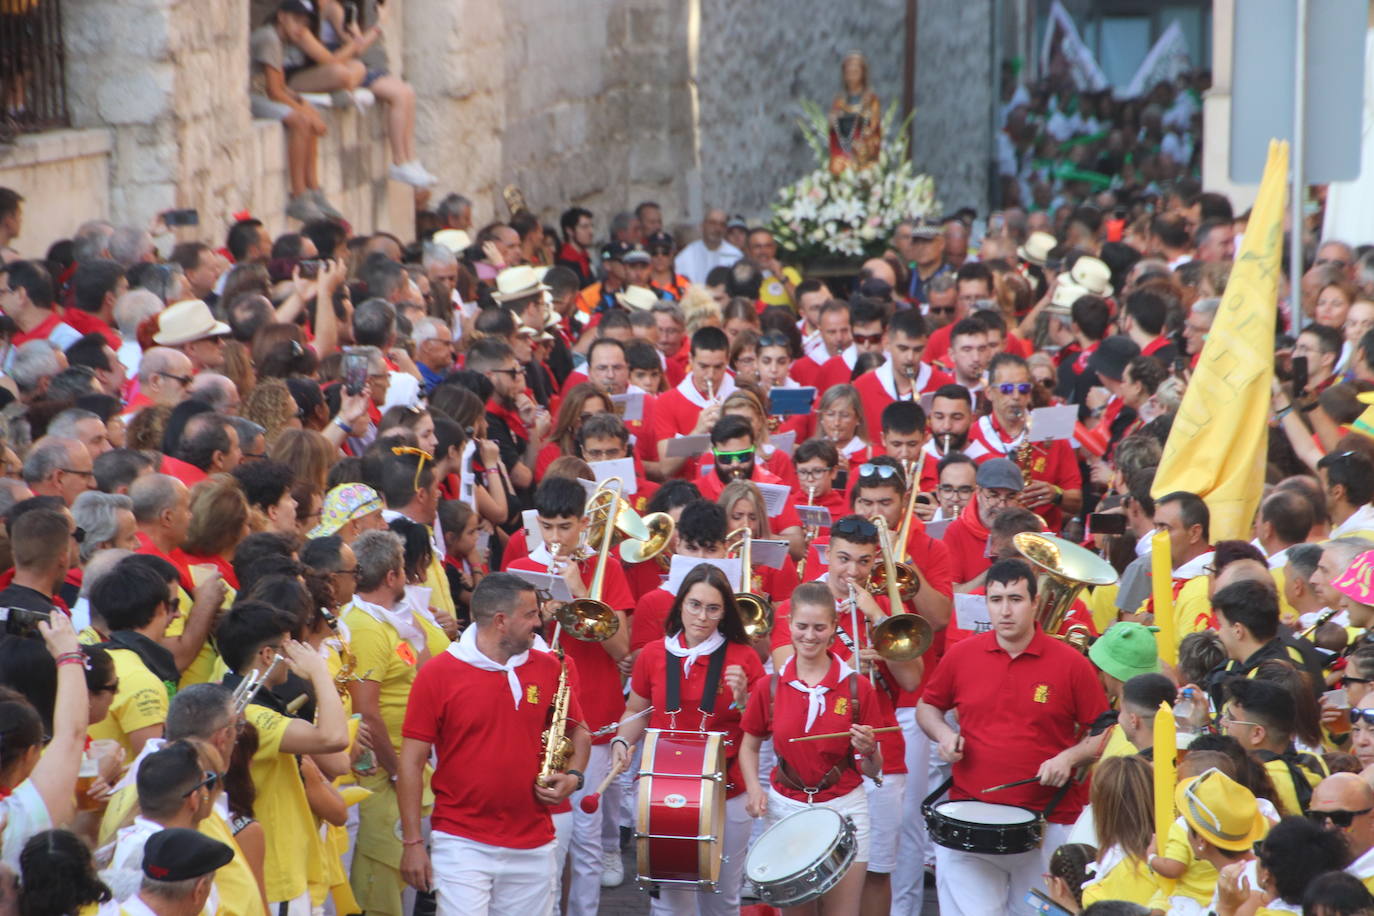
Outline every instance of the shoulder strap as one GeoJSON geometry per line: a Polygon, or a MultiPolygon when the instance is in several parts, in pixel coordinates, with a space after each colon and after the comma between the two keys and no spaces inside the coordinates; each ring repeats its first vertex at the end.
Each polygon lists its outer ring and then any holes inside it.
{"type": "Polygon", "coordinates": [[[723,643],[711,654],[701,701],[699,708],[703,714],[708,716],[713,714],[718,695],[718,691],[729,643],[723,643]]]}

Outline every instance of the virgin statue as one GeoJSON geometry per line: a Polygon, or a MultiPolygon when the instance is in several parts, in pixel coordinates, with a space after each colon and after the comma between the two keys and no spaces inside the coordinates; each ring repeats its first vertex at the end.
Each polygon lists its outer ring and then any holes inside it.
{"type": "Polygon", "coordinates": [[[878,97],[870,88],[867,57],[855,50],[844,57],[841,69],[843,91],[834,98],[829,115],[829,128],[830,171],[836,175],[850,167],[863,168],[877,161],[881,143],[881,109],[878,97]]]}

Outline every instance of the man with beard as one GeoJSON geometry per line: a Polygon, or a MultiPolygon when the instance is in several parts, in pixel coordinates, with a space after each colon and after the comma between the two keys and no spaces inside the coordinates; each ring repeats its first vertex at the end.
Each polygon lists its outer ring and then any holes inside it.
{"type": "MultiPolygon", "coordinates": [[[[853,300],[850,307],[851,344],[824,364],[817,373],[814,383],[822,392],[835,385],[849,383],[853,377],[853,371],[859,356],[866,353],[884,354],[889,316],[886,304],[876,299],[860,297],[853,300]]],[[[919,359],[920,353],[919,349],[915,355],[919,359]]]]}
{"type": "Polygon", "coordinates": [[[404,723],[397,791],[400,801],[399,843],[403,848],[401,867],[406,882],[420,890],[436,890],[441,912],[483,912],[492,900],[501,899],[503,910],[539,913],[549,910],[555,869],[555,844],[551,810],[581,786],[590,744],[577,694],[570,695],[565,722],[574,749],[564,771],[539,780],[541,737],[557,694],[561,667],[558,658],[533,648],[542,622],[535,590],[512,574],[492,573],[479,582],[472,599],[473,623],[453,649],[427,666],[413,684],[404,723]],[[431,861],[420,826],[424,772],[432,750],[438,755],[432,781],[435,792],[431,861]]]}
{"type": "Polygon", "coordinates": [[[916,401],[922,393],[935,391],[954,380],[945,373],[933,368],[921,359],[929,334],[924,318],[914,309],[894,314],[883,338],[887,361],[876,369],[859,377],[854,384],[863,402],[866,427],[870,431],[881,428],[882,409],[897,401],[916,401]]]}
{"type": "Polygon", "coordinates": [[[504,340],[480,339],[467,351],[465,368],[485,375],[493,384],[493,395],[488,401],[486,414],[489,438],[498,443],[502,459],[517,490],[527,488],[533,483],[533,469],[536,465],[538,449],[551,424],[548,412],[540,408],[526,390],[523,370],[510,346],[504,340]]]}
{"type": "MultiPolygon", "coordinates": [[[[752,425],[748,419],[735,415],[728,415],[719,419],[712,427],[710,432],[714,462],[706,472],[695,481],[703,498],[712,501],[718,500],[726,484],[737,479],[748,480],[757,484],[787,485],[784,481],[757,463],[756,444],[752,425]]],[[[795,503],[795,495],[789,490],[785,502],[777,512],[770,514],[769,525],[775,537],[784,538],[790,542],[794,559],[802,556],[803,534],[795,503]]]]}
{"type": "Polygon", "coordinates": [[[936,390],[932,398],[929,416],[929,436],[922,450],[932,458],[941,459],[952,453],[962,453],[976,461],[988,454],[986,447],[976,440],[970,441],[969,433],[975,419],[973,399],[969,389],[959,384],[947,384],[936,390]]]}

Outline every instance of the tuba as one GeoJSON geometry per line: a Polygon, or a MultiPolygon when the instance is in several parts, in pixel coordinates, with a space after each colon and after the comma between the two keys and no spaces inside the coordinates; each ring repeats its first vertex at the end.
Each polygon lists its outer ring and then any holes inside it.
{"type": "Polygon", "coordinates": [[[741,560],[741,591],[734,595],[747,636],[752,640],[769,635],[774,627],[774,611],[772,603],[768,597],[752,592],[752,575],[751,554],[752,530],[746,525],[730,533],[726,541],[726,556],[736,553],[741,560]]]}
{"type": "MultiPolygon", "coordinates": [[[[1056,636],[1072,604],[1085,586],[1109,586],[1118,580],[1118,574],[1108,562],[1089,550],[1059,537],[1032,532],[1020,532],[1013,537],[1014,546],[1030,564],[1038,570],[1036,606],[1036,620],[1047,634],[1056,636]]],[[[1082,651],[1086,651],[1089,634],[1086,628],[1076,625],[1061,639],[1082,651]]]]}
{"type": "MultiPolygon", "coordinates": [[[[873,521],[878,529],[883,562],[881,579],[889,600],[891,614],[872,628],[870,643],[880,656],[889,661],[907,661],[917,658],[929,648],[933,640],[933,631],[929,623],[918,615],[900,611],[902,601],[914,596],[919,588],[919,580],[913,567],[895,562],[888,526],[882,516],[876,516],[873,521]],[[909,586],[909,595],[903,591],[904,584],[909,586]]],[[[874,576],[870,576],[869,591],[874,592],[874,576]]]]}

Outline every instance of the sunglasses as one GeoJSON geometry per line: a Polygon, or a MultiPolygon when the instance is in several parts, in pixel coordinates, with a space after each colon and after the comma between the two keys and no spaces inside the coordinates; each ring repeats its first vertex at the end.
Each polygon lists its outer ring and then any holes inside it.
{"type": "Polygon", "coordinates": [[[1349,684],[1368,684],[1374,682],[1374,680],[1348,676],[1344,676],[1341,680],[1341,686],[1343,687],[1349,684]]]}
{"type": "Polygon", "coordinates": [[[836,536],[847,538],[855,537],[867,539],[877,537],[877,528],[873,523],[861,518],[845,518],[831,528],[832,538],[836,536]]]}
{"type": "Polygon", "coordinates": [[[177,381],[184,386],[189,386],[193,381],[193,377],[189,376],[179,375],[163,372],[155,372],[152,374],[177,381]]]}
{"type": "Polygon", "coordinates": [[[1348,713],[1351,724],[1358,724],[1362,722],[1367,725],[1374,726],[1374,708],[1351,708],[1348,713]]]}
{"type": "Polygon", "coordinates": [[[672,255],[672,247],[665,247],[655,246],[648,249],[650,255],[653,256],[672,255]]]}
{"type": "Polygon", "coordinates": [[[1031,383],[1002,383],[995,387],[1004,395],[1010,395],[1014,393],[1022,395],[1026,395],[1030,393],[1033,387],[1031,383]]]}
{"type": "Polygon", "coordinates": [[[863,463],[859,469],[859,477],[876,477],[880,479],[891,479],[898,475],[898,469],[890,465],[885,464],[863,463]]]}
{"type": "Polygon", "coordinates": [[[1335,826],[1341,829],[1349,829],[1355,818],[1369,814],[1374,808],[1368,808],[1358,811],[1336,810],[1310,810],[1306,811],[1306,817],[1314,823],[1320,826],[1329,821],[1335,826]]]}
{"type": "Polygon", "coordinates": [[[752,462],[754,458],[755,452],[755,448],[751,448],[742,450],[730,452],[714,451],[713,453],[717,464],[727,465],[736,464],[746,464],[752,462]]]}
{"type": "Polygon", "coordinates": [[[956,311],[956,306],[941,307],[929,306],[927,310],[929,314],[935,314],[939,315],[952,314],[956,311]]]}
{"type": "Polygon", "coordinates": [[[884,336],[880,333],[867,335],[861,334],[853,334],[852,339],[855,344],[865,345],[869,346],[881,344],[884,336]]]}
{"type": "Polygon", "coordinates": [[[182,795],[182,798],[186,798],[203,788],[211,792],[220,779],[220,774],[210,771],[205,771],[203,779],[182,795]]]}

